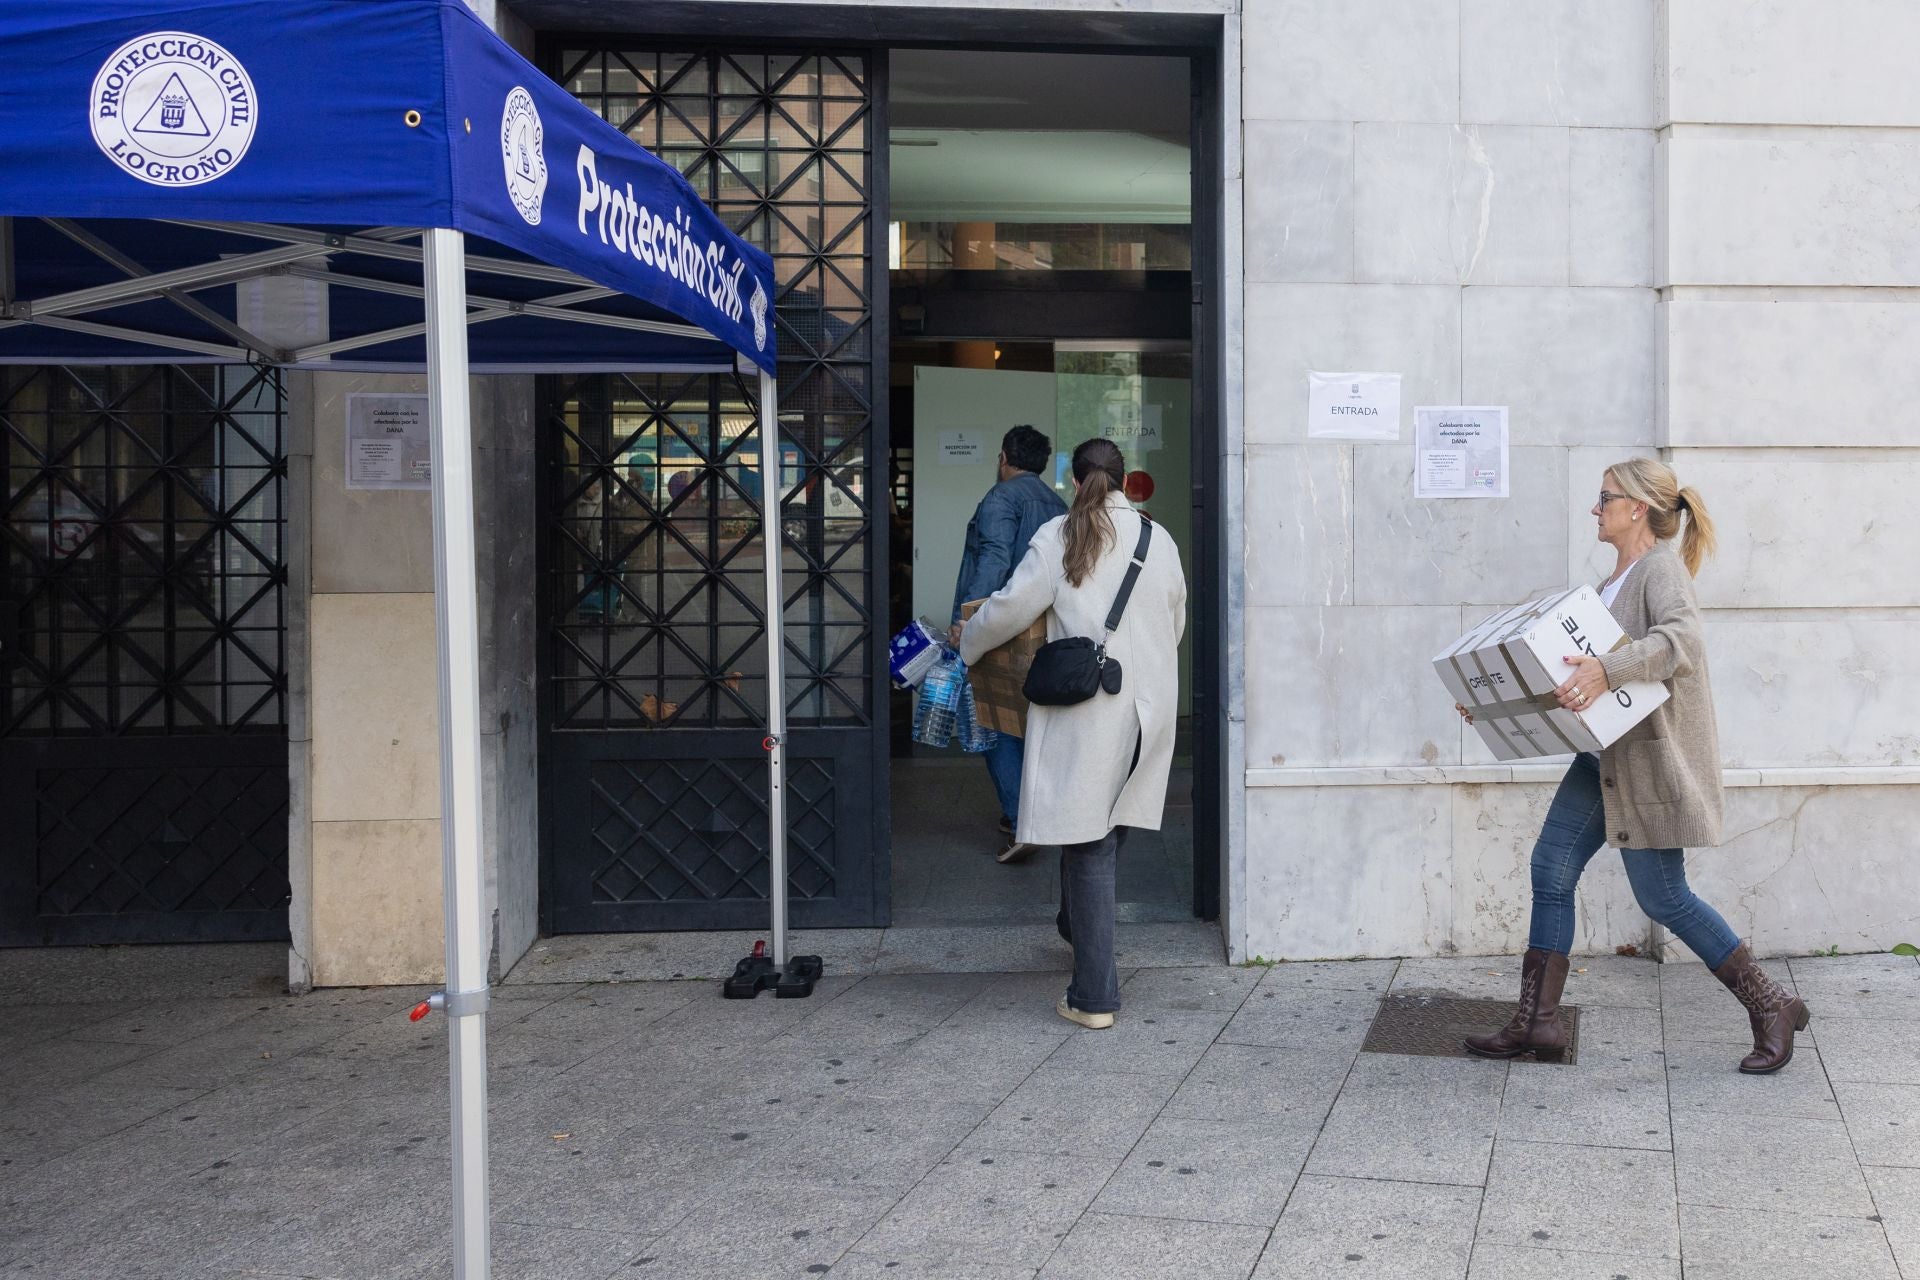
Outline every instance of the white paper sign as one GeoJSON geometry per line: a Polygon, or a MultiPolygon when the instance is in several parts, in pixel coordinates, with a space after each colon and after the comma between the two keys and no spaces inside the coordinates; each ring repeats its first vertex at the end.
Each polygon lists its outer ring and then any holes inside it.
{"type": "Polygon", "coordinates": [[[1367,372],[1309,372],[1308,437],[1319,438],[1395,441],[1400,438],[1401,375],[1397,373],[1367,372]]]}
{"type": "Polygon", "coordinates": [[[419,394],[351,393],[347,398],[346,485],[347,489],[431,489],[431,442],[428,415],[428,396],[419,394]]]}
{"type": "Polygon", "coordinates": [[[966,430],[941,431],[938,436],[938,462],[943,465],[962,466],[978,464],[984,457],[984,434],[978,431],[966,430]]]}
{"type": "Polygon", "coordinates": [[[1505,406],[1429,407],[1415,407],[1415,497],[1421,499],[1444,498],[1505,498],[1509,496],[1508,410],[1505,406]]]}
{"type": "Polygon", "coordinates": [[[1099,435],[1117,444],[1130,462],[1139,455],[1152,452],[1162,447],[1163,441],[1164,406],[1156,403],[1140,403],[1128,398],[1104,402],[1100,407],[1099,435]]]}

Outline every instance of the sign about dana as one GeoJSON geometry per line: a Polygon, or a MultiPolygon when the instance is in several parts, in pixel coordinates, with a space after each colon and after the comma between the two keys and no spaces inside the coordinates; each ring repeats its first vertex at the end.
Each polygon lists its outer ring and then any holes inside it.
{"type": "Polygon", "coordinates": [[[1656,682],[1634,682],[1610,691],[1584,711],[1561,709],[1553,692],[1573,671],[1564,660],[1577,655],[1599,656],[1629,642],[1593,588],[1584,585],[1509,608],[1487,618],[1434,659],[1435,670],[1455,701],[1472,711],[1474,726],[1491,751],[1502,761],[1598,751],[1611,745],[1668,699],[1668,689],[1656,682]]]}

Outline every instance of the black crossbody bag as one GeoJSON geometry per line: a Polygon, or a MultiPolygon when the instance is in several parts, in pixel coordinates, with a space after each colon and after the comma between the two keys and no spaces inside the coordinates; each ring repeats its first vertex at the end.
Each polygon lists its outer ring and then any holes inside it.
{"type": "Polygon", "coordinates": [[[1104,625],[1104,633],[1099,643],[1088,637],[1070,637],[1050,642],[1037,649],[1022,690],[1030,703],[1048,706],[1074,705],[1092,698],[1098,690],[1117,695],[1122,686],[1121,663],[1106,655],[1106,641],[1117,628],[1148,553],[1152,530],[1151,519],[1141,512],[1141,530],[1133,558],[1104,625]]]}

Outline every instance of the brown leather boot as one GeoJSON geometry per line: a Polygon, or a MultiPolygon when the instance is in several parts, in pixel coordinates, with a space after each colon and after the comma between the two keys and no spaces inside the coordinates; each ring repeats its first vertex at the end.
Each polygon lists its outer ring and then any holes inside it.
{"type": "Polygon", "coordinates": [[[1806,1028],[1811,1017],[1805,1002],[1769,977],[1754,959],[1748,945],[1744,941],[1714,974],[1748,1010],[1754,1041],[1754,1050],[1742,1060],[1738,1069],[1745,1074],[1768,1074],[1783,1068],[1793,1057],[1795,1032],[1806,1028]]]}
{"type": "Polygon", "coordinates": [[[1512,1019],[1497,1032],[1466,1037],[1464,1046],[1475,1055],[1496,1058],[1513,1058],[1531,1050],[1542,1061],[1559,1061],[1564,1055],[1570,1039],[1567,1026],[1557,1015],[1569,968],[1568,956],[1540,949],[1528,949],[1523,958],[1520,999],[1512,1019]]]}

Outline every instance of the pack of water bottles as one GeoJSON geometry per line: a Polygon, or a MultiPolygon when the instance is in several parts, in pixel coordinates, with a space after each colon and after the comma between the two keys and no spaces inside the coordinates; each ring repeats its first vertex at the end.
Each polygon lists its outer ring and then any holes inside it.
{"type": "Polygon", "coordinates": [[[920,684],[913,719],[913,738],[918,743],[939,748],[955,742],[966,752],[978,754],[991,747],[999,735],[976,721],[973,695],[964,665],[955,651],[942,645],[938,656],[928,668],[920,684]]]}

